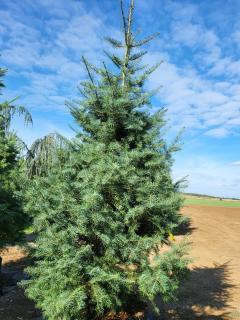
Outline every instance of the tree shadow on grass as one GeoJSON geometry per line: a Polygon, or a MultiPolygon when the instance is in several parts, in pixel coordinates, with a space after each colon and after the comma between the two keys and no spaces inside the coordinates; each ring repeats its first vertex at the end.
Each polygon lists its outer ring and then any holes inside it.
{"type": "Polygon", "coordinates": [[[230,267],[228,262],[220,265],[215,265],[211,268],[207,267],[195,268],[190,272],[190,276],[187,282],[181,287],[179,294],[179,300],[174,303],[163,303],[159,297],[156,302],[162,312],[160,316],[155,316],[149,317],[149,319],[184,320],[208,320],[219,319],[217,320],[235,319],[231,316],[230,299],[230,291],[234,286],[230,284],[229,278],[230,274],[230,267]]]}

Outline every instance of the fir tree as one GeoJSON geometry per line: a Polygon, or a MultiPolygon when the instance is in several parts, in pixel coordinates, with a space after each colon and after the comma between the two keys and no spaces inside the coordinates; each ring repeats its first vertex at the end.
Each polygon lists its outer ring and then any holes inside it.
{"type": "MultiPolygon", "coordinates": [[[[10,126],[12,118],[16,113],[24,116],[26,124],[27,123],[31,122],[31,117],[28,111],[24,107],[12,105],[15,100],[0,102],[0,247],[20,239],[23,230],[28,220],[26,215],[23,211],[21,198],[18,193],[20,189],[20,176],[22,165],[20,157],[21,145],[20,140],[15,133],[10,130],[10,126]]],[[[6,69],[0,68],[0,89],[4,87],[3,78],[6,72],[6,69]]]]}
{"type": "Polygon", "coordinates": [[[137,40],[132,30],[132,23],[134,4],[132,0],[127,19],[122,10],[124,37],[123,42],[110,38],[106,39],[114,48],[124,50],[123,56],[106,53],[117,68],[116,73],[104,63],[102,68],[95,67],[82,58],[89,78],[80,85],[81,99],[68,103],[71,113],[81,129],[74,142],[75,148],[61,170],[52,168],[47,177],[34,178],[32,186],[28,191],[26,210],[34,215],[34,226],[38,236],[35,254],[35,265],[27,270],[32,278],[24,283],[28,296],[37,302],[45,317],[50,320],[96,319],[108,311],[128,310],[130,304],[153,302],[157,295],[161,295],[163,299],[174,299],[182,279],[185,275],[188,260],[185,256],[186,248],[185,244],[172,244],[169,237],[179,225],[182,219],[179,213],[182,201],[178,193],[178,187],[171,179],[172,152],[176,150],[175,144],[168,146],[162,135],[164,124],[164,109],[152,114],[148,109],[151,105],[151,99],[155,92],[145,92],[144,84],[148,77],[159,65],[143,69],[140,62],[146,51],[140,51],[141,47],[154,38],[154,35],[142,40],[137,40]]]}

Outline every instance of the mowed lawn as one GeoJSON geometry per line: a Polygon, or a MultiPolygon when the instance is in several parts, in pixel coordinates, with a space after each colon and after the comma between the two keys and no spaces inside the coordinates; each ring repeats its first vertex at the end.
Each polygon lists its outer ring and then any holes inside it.
{"type": "Polygon", "coordinates": [[[191,205],[208,206],[224,207],[235,208],[240,208],[240,199],[239,201],[235,200],[222,200],[209,198],[193,197],[186,197],[184,203],[185,206],[191,205]]]}

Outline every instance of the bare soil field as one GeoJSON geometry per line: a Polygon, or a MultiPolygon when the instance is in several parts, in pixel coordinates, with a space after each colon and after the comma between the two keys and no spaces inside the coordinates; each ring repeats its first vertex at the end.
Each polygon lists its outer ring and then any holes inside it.
{"type": "Polygon", "coordinates": [[[181,320],[196,319],[208,320],[212,319],[227,320],[233,319],[240,320],[240,208],[215,207],[199,206],[185,206],[182,211],[191,219],[189,230],[190,234],[189,238],[191,245],[191,250],[190,254],[194,259],[191,268],[190,278],[181,290],[178,303],[172,304],[165,306],[165,317],[162,319],[177,319],[181,320]]]}
{"type": "MultiPolygon", "coordinates": [[[[184,233],[190,233],[189,240],[191,243],[191,250],[190,255],[194,257],[194,261],[191,265],[190,277],[181,289],[178,303],[164,304],[164,314],[158,319],[196,320],[194,319],[210,320],[214,319],[223,320],[240,320],[240,208],[196,206],[187,206],[183,208],[183,213],[190,217],[191,221],[189,228],[176,238],[182,238],[184,233]]],[[[15,246],[0,254],[3,258],[3,267],[4,283],[3,294],[0,298],[0,320],[34,320],[41,319],[40,314],[35,308],[33,303],[24,296],[22,289],[18,288],[16,284],[20,279],[24,277],[23,268],[30,263],[24,252],[15,246]]],[[[162,306],[161,300],[156,302],[162,306]]],[[[116,317],[112,319],[120,319],[120,317],[116,317]]],[[[125,316],[121,319],[127,319],[125,316]]]]}

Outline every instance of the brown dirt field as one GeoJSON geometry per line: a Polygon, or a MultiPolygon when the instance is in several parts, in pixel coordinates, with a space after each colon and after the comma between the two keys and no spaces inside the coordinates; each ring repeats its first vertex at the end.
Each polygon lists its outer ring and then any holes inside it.
{"type": "MultiPolygon", "coordinates": [[[[190,217],[191,221],[189,228],[182,233],[190,232],[189,240],[192,248],[190,253],[195,259],[191,266],[190,278],[183,287],[180,292],[178,303],[164,304],[164,313],[160,319],[195,320],[195,319],[210,320],[216,319],[221,320],[240,320],[240,212],[240,208],[188,206],[183,209],[183,213],[190,217]]],[[[14,247],[0,254],[3,256],[3,272],[6,277],[6,285],[4,295],[0,297],[0,320],[34,320],[41,319],[39,313],[34,307],[33,303],[24,296],[22,289],[17,288],[11,281],[17,283],[20,278],[24,277],[23,268],[29,264],[29,260],[25,257],[25,253],[18,248],[14,247]],[[8,278],[11,274],[11,280],[8,284],[8,278]]],[[[162,306],[161,301],[156,302],[162,306]]],[[[176,238],[182,238],[182,234],[176,238]]]]}
{"type": "Polygon", "coordinates": [[[191,266],[191,271],[190,278],[181,290],[178,303],[165,306],[165,319],[194,319],[201,319],[205,320],[214,319],[229,320],[231,319],[240,320],[240,218],[240,208],[215,207],[197,206],[185,206],[182,211],[191,219],[190,228],[190,234],[189,238],[191,245],[191,249],[190,256],[194,257],[194,261],[191,266]]]}

